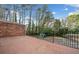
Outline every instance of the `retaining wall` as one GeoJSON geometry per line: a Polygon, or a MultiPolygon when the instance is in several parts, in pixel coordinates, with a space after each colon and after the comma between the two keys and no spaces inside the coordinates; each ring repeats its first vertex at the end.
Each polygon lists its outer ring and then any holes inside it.
{"type": "Polygon", "coordinates": [[[0,21],[0,37],[15,36],[18,36],[25,35],[25,25],[14,23],[12,23],[0,21]]]}

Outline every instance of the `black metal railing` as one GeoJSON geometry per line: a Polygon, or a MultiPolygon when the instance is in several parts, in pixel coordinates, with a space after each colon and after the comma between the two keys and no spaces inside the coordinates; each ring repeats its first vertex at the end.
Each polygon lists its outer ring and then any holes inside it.
{"type": "Polygon", "coordinates": [[[55,43],[63,45],[69,47],[79,49],[79,34],[77,33],[75,34],[71,32],[69,32],[69,33],[65,35],[62,37],[53,35],[53,42],[51,43],[55,43]]]}

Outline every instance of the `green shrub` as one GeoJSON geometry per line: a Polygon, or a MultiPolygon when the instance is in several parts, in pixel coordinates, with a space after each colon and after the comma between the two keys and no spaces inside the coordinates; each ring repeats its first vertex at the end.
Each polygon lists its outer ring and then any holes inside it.
{"type": "Polygon", "coordinates": [[[46,37],[46,34],[44,33],[40,33],[40,37],[42,38],[46,37]]]}
{"type": "Polygon", "coordinates": [[[64,27],[65,28],[60,28],[56,31],[55,29],[54,31],[54,35],[57,36],[62,36],[68,33],[68,28],[64,27]]]}
{"type": "Polygon", "coordinates": [[[78,34],[79,32],[79,27],[77,27],[68,31],[70,32],[68,33],[78,34]]]}
{"type": "Polygon", "coordinates": [[[53,35],[52,34],[53,32],[51,28],[45,28],[41,29],[41,32],[39,33],[42,33],[46,35],[47,36],[53,35]]]}

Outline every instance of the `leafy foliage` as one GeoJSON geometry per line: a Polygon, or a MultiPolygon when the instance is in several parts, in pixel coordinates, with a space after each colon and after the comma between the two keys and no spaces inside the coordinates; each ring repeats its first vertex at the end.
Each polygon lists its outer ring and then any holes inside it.
{"type": "Polygon", "coordinates": [[[53,32],[51,28],[43,28],[40,33],[43,33],[47,36],[49,36],[53,34],[53,32]]]}
{"type": "Polygon", "coordinates": [[[59,30],[61,26],[61,24],[60,20],[58,20],[56,19],[54,23],[54,30],[59,30]]]}
{"type": "Polygon", "coordinates": [[[68,24],[67,24],[69,28],[74,28],[78,26],[79,26],[79,14],[75,14],[68,16],[67,19],[68,24]]]}
{"type": "Polygon", "coordinates": [[[62,36],[68,33],[68,28],[64,27],[65,28],[61,28],[57,31],[54,31],[55,35],[60,36],[62,36]]]}
{"type": "Polygon", "coordinates": [[[79,34],[79,26],[73,29],[70,29],[68,33],[77,34],[79,34]]]}

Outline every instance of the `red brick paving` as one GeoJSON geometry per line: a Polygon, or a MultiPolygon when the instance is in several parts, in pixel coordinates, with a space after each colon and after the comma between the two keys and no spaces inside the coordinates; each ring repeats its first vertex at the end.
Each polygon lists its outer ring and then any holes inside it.
{"type": "Polygon", "coordinates": [[[79,53],[79,50],[72,48],[71,48],[64,46],[51,43],[44,40],[41,40],[33,37],[25,36],[18,36],[16,37],[10,37],[0,38],[0,53],[22,53],[20,54],[27,53],[79,53]]]}

